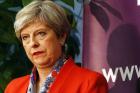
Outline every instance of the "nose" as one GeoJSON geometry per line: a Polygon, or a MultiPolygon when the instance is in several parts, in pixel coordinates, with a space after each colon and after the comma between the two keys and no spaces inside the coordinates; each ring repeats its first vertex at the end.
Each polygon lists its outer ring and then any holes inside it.
{"type": "Polygon", "coordinates": [[[30,45],[29,43],[30,47],[35,48],[37,48],[39,45],[39,43],[33,36],[30,40],[30,45]]]}

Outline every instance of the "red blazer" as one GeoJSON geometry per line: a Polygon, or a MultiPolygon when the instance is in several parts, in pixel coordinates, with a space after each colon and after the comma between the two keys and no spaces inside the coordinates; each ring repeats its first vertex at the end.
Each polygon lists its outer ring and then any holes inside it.
{"type": "MultiPolygon", "coordinates": [[[[75,65],[73,60],[72,59],[68,59],[68,62],[64,65],[60,71],[59,75],[56,78],[56,79],[51,87],[49,91],[51,91],[48,93],[108,93],[108,86],[106,81],[104,77],[100,74],[96,72],[91,71],[87,69],[81,68],[75,65]]],[[[29,83],[30,76],[28,75],[16,79],[11,82],[10,83],[5,90],[5,92],[3,93],[26,93],[29,83]]]]}

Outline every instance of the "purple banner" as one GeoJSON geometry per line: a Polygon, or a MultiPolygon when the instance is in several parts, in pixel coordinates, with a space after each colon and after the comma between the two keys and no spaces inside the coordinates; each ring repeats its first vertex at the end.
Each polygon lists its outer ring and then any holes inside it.
{"type": "Polygon", "coordinates": [[[103,74],[107,80],[109,85],[109,93],[139,93],[138,84],[140,75],[140,67],[139,69],[140,63],[140,11],[139,0],[90,0],[85,0],[84,11],[84,18],[83,39],[83,66],[92,70],[98,71],[99,72],[103,74]]]}

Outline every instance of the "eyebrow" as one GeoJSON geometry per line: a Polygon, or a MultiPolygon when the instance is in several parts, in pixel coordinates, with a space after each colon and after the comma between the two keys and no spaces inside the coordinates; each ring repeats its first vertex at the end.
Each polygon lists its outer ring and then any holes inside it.
{"type": "MultiPolygon", "coordinates": [[[[46,31],[46,32],[52,29],[48,28],[41,28],[39,29],[38,29],[32,32],[35,33],[41,31],[46,31]]],[[[20,35],[25,34],[30,34],[25,32],[24,34],[24,32],[22,33],[22,31],[20,35]]]]}

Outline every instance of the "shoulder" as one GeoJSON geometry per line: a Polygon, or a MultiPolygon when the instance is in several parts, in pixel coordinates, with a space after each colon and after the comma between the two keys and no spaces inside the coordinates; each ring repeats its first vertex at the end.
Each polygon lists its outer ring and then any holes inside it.
{"type": "Polygon", "coordinates": [[[90,70],[86,68],[80,67],[75,64],[73,59],[69,59],[67,64],[66,65],[63,70],[66,72],[64,73],[68,73],[68,71],[70,76],[71,74],[73,78],[74,77],[82,79],[93,79],[91,80],[96,79],[94,80],[99,79],[104,79],[106,82],[106,80],[103,75],[95,71],[90,70]]]}
{"type": "Polygon", "coordinates": [[[87,79],[87,78],[93,80],[101,79],[102,81],[102,79],[106,81],[106,80],[103,75],[95,71],[90,70],[86,68],[80,67],[76,67],[77,71],[77,74],[83,75],[81,76],[84,77],[87,79]]]}
{"type": "Polygon", "coordinates": [[[15,79],[11,81],[8,85],[9,87],[9,85],[13,85],[22,84],[28,81],[30,77],[29,75],[25,75],[27,76],[23,76],[15,79]]]}
{"type": "Polygon", "coordinates": [[[15,79],[11,81],[8,85],[5,90],[5,93],[13,93],[18,91],[18,89],[20,89],[24,88],[28,85],[30,76],[28,75],[24,76],[23,76],[15,79]]]}
{"type": "Polygon", "coordinates": [[[93,71],[90,70],[85,68],[75,67],[75,72],[73,72],[77,74],[75,74],[76,76],[74,77],[77,77],[77,75],[82,82],[81,85],[82,83],[82,90],[86,92],[87,93],[108,93],[108,85],[106,80],[104,76],[101,74],[97,72],[93,71]],[[95,92],[92,91],[97,91],[95,92]]]}
{"type": "Polygon", "coordinates": [[[106,84],[107,86],[107,82],[104,76],[101,74],[95,71],[92,71],[88,69],[82,68],[83,76],[84,78],[84,75],[87,83],[92,82],[92,84],[95,84],[96,86],[100,84],[106,84]]]}

